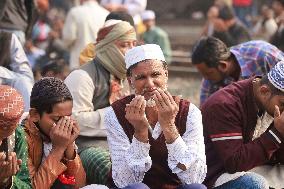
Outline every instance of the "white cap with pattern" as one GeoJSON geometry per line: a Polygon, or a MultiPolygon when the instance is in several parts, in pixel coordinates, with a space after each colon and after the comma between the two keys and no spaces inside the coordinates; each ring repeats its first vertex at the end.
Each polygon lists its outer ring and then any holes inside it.
{"type": "Polygon", "coordinates": [[[161,49],[159,45],[153,44],[147,44],[145,45],[137,46],[127,51],[125,56],[126,68],[127,69],[131,66],[140,62],[144,60],[149,60],[149,59],[165,61],[165,58],[161,49]]]}
{"type": "Polygon", "coordinates": [[[281,91],[284,92],[284,60],[283,60],[279,62],[270,70],[270,72],[268,74],[268,78],[272,85],[274,86],[281,91]]]}

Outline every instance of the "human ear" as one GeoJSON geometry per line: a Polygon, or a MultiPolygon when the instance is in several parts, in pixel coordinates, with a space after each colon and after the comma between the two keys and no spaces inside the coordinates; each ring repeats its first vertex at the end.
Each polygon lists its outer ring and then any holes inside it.
{"type": "Polygon", "coordinates": [[[220,71],[224,73],[227,72],[229,65],[227,64],[230,64],[226,61],[219,61],[219,62],[218,66],[217,66],[220,71]]]}
{"type": "Polygon", "coordinates": [[[261,85],[259,89],[259,93],[262,97],[266,99],[270,98],[272,93],[271,94],[271,90],[268,85],[261,85]]]}

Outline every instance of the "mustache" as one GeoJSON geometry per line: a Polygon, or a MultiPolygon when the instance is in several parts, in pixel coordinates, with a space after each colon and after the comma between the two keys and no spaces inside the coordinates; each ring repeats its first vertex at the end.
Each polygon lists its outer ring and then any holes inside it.
{"type": "Polygon", "coordinates": [[[148,92],[152,92],[156,90],[160,90],[165,91],[168,89],[165,87],[154,87],[150,88],[145,88],[143,89],[141,94],[142,96],[148,92]]]}

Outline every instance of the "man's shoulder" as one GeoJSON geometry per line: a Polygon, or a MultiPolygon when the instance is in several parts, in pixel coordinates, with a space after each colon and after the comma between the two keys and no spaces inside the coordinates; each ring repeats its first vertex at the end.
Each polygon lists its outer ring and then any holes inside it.
{"type": "Polygon", "coordinates": [[[246,79],[248,80],[243,80],[229,85],[219,90],[210,96],[205,102],[202,106],[202,111],[214,111],[218,109],[223,109],[227,107],[230,108],[234,107],[239,106],[240,103],[246,100],[243,98],[247,98],[247,95],[249,88],[248,86],[251,81],[251,79],[246,79]]]}
{"type": "Polygon", "coordinates": [[[164,37],[168,36],[167,32],[161,28],[157,26],[156,26],[153,31],[158,35],[160,36],[164,36],[164,37]]]}

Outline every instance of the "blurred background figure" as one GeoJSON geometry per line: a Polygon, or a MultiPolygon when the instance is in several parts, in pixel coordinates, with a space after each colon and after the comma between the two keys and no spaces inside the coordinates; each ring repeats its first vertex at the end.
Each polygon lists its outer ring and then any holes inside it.
{"type": "Polygon", "coordinates": [[[69,65],[71,70],[79,67],[79,57],[80,53],[86,45],[92,42],[96,42],[97,34],[98,30],[104,25],[105,19],[109,12],[98,4],[97,0],[81,0],[82,5],[72,8],[68,13],[64,24],[63,31],[63,40],[65,44],[70,50],[70,60],[69,65]]]}
{"type": "Polygon", "coordinates": [[[0,30],[9,32],[13,32],[19,39],[22,45],[24,44],[26,38],[29,38],[31,34],[33,25],[36,21],[38,12],[44,12],[48,10],[49,6],[48,0],[27,0],[23,1],[23,0],[19,1],[7,0],[1,0],[0,5],[0,30]]]}
{"type": "Polygon", "coordinates": [[[249,32],[245,26],[240,22],[238,20],[235,16],[233,9],[228,6],[224,5],[225,6],[219,7],[219,13],[218,18],[212,19],[213,24],[214,28],[214,32],[213,32],[212,36],[217,38],[224,42],[228,47],[239,44],[243,42],[249,41],[251,38],[249,32]]]}
{"type": "Polygon", "coordinates": [[[35,46],[33,40],[29,39],[25,42],[25,44],[24,49],[30,65],[32,68],[33,69],[36,65],[37,61],[43,56],[45,55],[45,50],[39,48],[35,46]]]}
{"type": "Polygon", "coordinates": [[[52,60],[45,65],[41,68],[41,76],[44,77],[54,77],[63,80],[67,77],[70,72],[69,68],[65,61],[62,59],[55,59],[57,60],[52,60]]]}
{"type": "Polygon", "coordinates": [[[121,11],[129,13],[132,17],[133,17],[136,28],[136,30],[137,34],[141,34],[145,29],[143,26],[140,15],[146,8],[147,4],[147,0],[101,0],[101,5],[111,12],[116,11],[121,11]]]}
{"type": "Polygon", "coordinates": [[[8,85],[18,90],[24,99],[25,107],[25,111],[28,111],[30,106],[30,96],[32,88],[34,83],[34,79],[32,70],[22,46],[16,35],[6,32],[1,31],[0,34],[0,43],[1,41],[0,50],[0,84],[4,85],[8,85]]]}
{"type": "Polygon", "coordinates": [[[276,46],[283,51],[284,51],[284,0],[274,0],[272,4],[272,7],[274,11],[275,15],[275,20],[278,26],[278,28],[274,35],[272,37],[270,42],[276,46]]]}
{"type": "Polygon", "coordinates": [[[242,23],[246,25],[246,27],[250,28],[251,26],[251,11],[253,4],[253,0],[233,0],[233,7],[236,15],[242,23]]]}
{"type": "MultiPolygon", "coordinates": [[[[82,65],[90,61],[92,61],[95,56],[95,48],[96,42],[92,43],[90,43],[81,51],[79,59],[80,65],[82,65]]],[[[128,23],[134,27],[134,21],[131,15],[125,12],[117,11],[119,12],[110,12],[106,18],[106,22],[109,20],[119,20],[128,22],[128,23]]]]}
{"type": "Polygon", "coordinates": [[[156,17],[154,11],[150,10],[145,10],[141,15],[141,17],[145,26],[146,30],[145,32],[141,34],[141,40],[146,44],[156,44],[160,46],[163,52],[167,63],[170,64],[171,62],[171,57],[172,53],[171,51],[171,47],[168,35],[163,29],[157,26],[156,25],[156,17]]]}
{"type": "Polygon", "coordinates": [[[253,34],[259,36],[264,40],[269,41],[272,36],[274,35],[277,30],[278,27],[276,22],[274,18],[274,15],[273,10],[266,5],[263,5],[261,9],[261,14],[259,19],[253,29],[253,34]]]}
{"type": "Polygon", "coordinates": [[[215,5],[214,5],[210,7],[207,13],[207,19],[202,31],[201,36],[212,36],[214,31],[214,20],[218,18],[219,14],[219,8],[215,5]]]}

